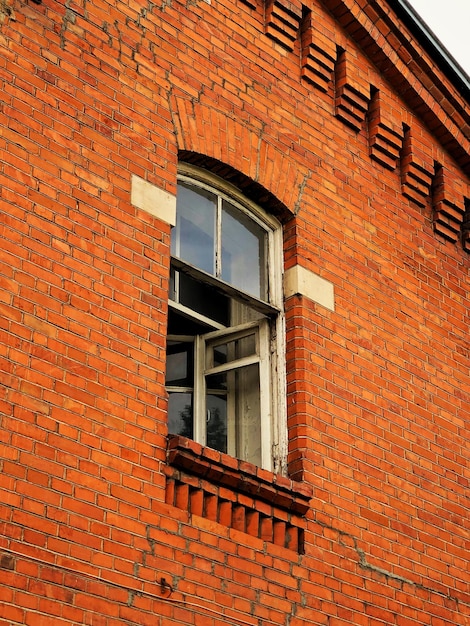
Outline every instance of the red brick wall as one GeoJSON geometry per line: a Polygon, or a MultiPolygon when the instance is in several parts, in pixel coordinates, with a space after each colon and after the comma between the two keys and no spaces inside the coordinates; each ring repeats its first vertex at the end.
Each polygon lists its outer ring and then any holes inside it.
{"type": "Polygon", "coordinates": [[[470,622],[468,513],[469,461],[469,263],[465,231],[470,193],[468,176],[468,104],[413,40],[384,4],[354,1],[245,3],[239,2],[136,4],[129,2],[15,2],[0,3],[0,575],[0,623],[33,625],[208,624],[288,625],[464,625],[470,622]],[[164,370],[170,226],[131,205],[132,173],[174,195],[179,154],[210,166],[219,161],[269,192],[280,204],[266,203],[284,220],[286,269],[299,264],[335,285],[334,312],[296,294],[286,300],[287,390],[290,476],[267,488],[275,477],[208,454],[204,461],[264,487],[272,505],[209,479],[205,482],[168,463],[164,370]],[[299,532],[304,547],[278,545],[281,532],[299,532]],[[214,500],[232,516],[204,514],[201,503],[214,500]],[[314,492],[306,514],[302,507],[311,486],[314,492]],[[260,537],[251,529],[262,521],[260,537]]]}

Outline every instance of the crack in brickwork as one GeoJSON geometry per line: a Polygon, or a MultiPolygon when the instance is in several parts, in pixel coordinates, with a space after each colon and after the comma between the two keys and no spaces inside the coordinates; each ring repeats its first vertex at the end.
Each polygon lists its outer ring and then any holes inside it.
{"type": "Polygon", "coordinates": [[[385,568],[372,564],[368,560],[366,551],[358,546],[358,541],[357,537],[349,533],[344,532],[333,526],[317,520],[314,521],[320,527],[338,534],[337,542],[343,547],[352,549],[357,555],[358,559],[358,564],[362,569],[378,575],[388,580],[397,582],[403,585],[409,585],[416,589],[421,590],[430,594],[434,594],[448,599],[458,604],[470,606],[470,596],[468,601],[452,594],[448,588],[447,591],[441,590],[431,586],[420,583],[385,568]]]}
{"type": "Polygon", "coordinates": [[[74,25],[76,22],[76,14],[74,10],[70,8],[71,0],[66,0],[65,5],[65,12],[62,19],[61,29],[59,34],[60,38],[60,47],[65,50],[66,44],[66,33],[70,25],[74,25]]]}
{"type": "Polygon", "coordinates": [[[378,567],[373,565],[368,562],[365,551],[357,547],[356,546],[356,551],[359,557],[359,563],[362,568],[379,574],[387,578],[396,580],[406,584],[414,585],[413,581],[383,568],[378,567]]]}

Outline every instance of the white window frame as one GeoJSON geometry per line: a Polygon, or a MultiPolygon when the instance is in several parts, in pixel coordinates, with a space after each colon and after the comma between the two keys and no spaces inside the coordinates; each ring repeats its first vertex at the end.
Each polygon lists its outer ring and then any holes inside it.
{"type": "MultiPolygon", "coordinates": [[[[228,327],[210,321],[213,331],[191,338],[194,342],[194,375],[193,438],[202,445],[206,444],[205,420],[206,377],[212,373],[225,371],[251,363],[257,363],[259,367],[260,384],[261,434],[261,468],[285,475],[287,455],[286,388],[285,353],[285,330],[283,310],[283,280],[282,228],[280,223],[242,195],[236,188],[208,172],[187,164],[180,164],[178,180],[207,189],[218,194],[219,200],[224,197],[264,228],[267,235],[267,275],[268,297],[266,302],[249,295],[196,268],[189,266],[177,258],[171,258],[176,269],[187,272],[202,282],[220,286],[229,297],[243,301],[266,316],[260,320],[228,327]],[[247,359],[212,368],[207,366],[207,350],[212,346],[249,331],[255,328],[258,336],[256,355],[247,359]]],[[[176,302],[169,300],[169,307],[201,321],[208,321],[198,314],[176,302]]],[[[228,453],[234,455],[233,443],[230,436],[228,453]]],[[[168,335],[168,339],[186,339],[183,335],[168,335]]],[[[172,387],[167,387],[168,392],[172,391],[172,387]]]]}

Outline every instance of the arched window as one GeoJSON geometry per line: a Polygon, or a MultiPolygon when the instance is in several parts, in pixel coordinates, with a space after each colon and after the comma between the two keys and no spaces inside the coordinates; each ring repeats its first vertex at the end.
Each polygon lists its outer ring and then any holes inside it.
{"type": "Polygon", "coordinates": [[[282,234],[280,224],[246,199],[234,188],[204,171],[185,165],[179,174],[176,221],[171,240],[171,279],[168,328],[166,385],[169,396],[169,433],[184,435],[210,447],[271,470],[280,471],[284,454],[285,402],[283,366],[282,267],[282,234]]]}

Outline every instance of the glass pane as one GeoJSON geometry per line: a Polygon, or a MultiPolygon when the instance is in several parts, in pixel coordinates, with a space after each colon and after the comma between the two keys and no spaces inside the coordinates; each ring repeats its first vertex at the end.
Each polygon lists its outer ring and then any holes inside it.
{"type": "Polygon", "coordinates": [[[171,254],[202,270],[214,275],[215,271],[215,232],[217,197],[213,194],[202,189],[197,189],[181,183],[178,186],[176,227],[172,230],[171,254]]]}
{"type": "Polygon", "coordinates": [[[170,434],[178,434],[189,438],[193,438],[193,397],[192,393],[188,393],[170,392],[168,402],[168,426],[170,434]]]}
{"type": "Polygon", "coordinates": [[[203,315],[224,325],[229,325],[229,298],[216,290],[212,287],[194,279],[183,272],[179,272],[179,302],[183,305],[203,315]]]}
{"type": "Polygon", "coordinates": [[[194,342],[167,341],[167,348],[166,381],[167,386],[193,387],[194,381],[193,367],[194,359],[194,342]]]}
{"type": "Polygon", "coordinates": [[[222,212],[222,266],[221,279],[243,291],[261,299],[267,300],[266,267],[266,231],[242,212],[228,202],[224,200],[222,212]]]}
{"type": "Polygon", "coordinates": [[[207,376],[207,388],[209,389],[207,397],[207,413],[208,417],[207,434],[208,445],[222,451],[221,443],[224,423],[227,432],[226,447],[229,453],[241,459],[260,465],[261,461],[261,431],[260,408],[260,387],[259,368],[258,363],[231,371],[207,376]],[[209,444],[209,425],[212,419],[211,433],[211,444],[209,444]],[[215,393],[220,389],[226,392],[215,393]],[[222,411],[225,405],[225,413],[222,411]]]}
{"type": "Polygon", "coordinates": [[[191,319],[185,315],[170,307],[169,306],[168,321],[168,335],[186,335],[193,336],[211,331],[214,327],[212,325],[204,324],[196,320],[191,319]]]}
{"type": "Polygon", "coordinates": [[[227,363],[227,344],[222,344],[224,345],[217,346],[212,349],[212,353],[213,363],[208,367],[222,365],[227,363]]]}
{"type": "Polygon", "coordinates": [[[207,382],[208,388],[212,391],[216,391],[218,390],[223,392],[227,390],[227,372],[220,372],[222,373],[212,374],[207,376],[207,382]]]}
{"type": "Polygon", "coordinates": [[[221,452],[227,453],[227,399],[225,395],[217,395],[209,393],[206,396],[207,421],[206,426],[206,442],[208,446],[221,452]]]}

